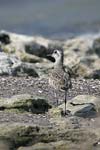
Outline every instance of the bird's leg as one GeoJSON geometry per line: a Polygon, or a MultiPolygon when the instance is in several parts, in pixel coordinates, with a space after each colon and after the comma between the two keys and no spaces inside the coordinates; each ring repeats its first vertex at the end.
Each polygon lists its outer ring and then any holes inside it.
{"type": "Polygon", "coordinates": [[[70,113],[70,111],[66,109],[67,101],[67,94],[68,90],[66,88],[65,93],[65,108],[64,112],[65,110],[64,114],[67,115],[71,114],[70,113]]]}
{"type": "MultiPolygon", "coordinates": [[[[55,90],[55,100],[57,98],[57,94],[55,90]]],[[[57,104],[58,107],[58,98],[56,102],[57,104]]]]}
{"type": "Polygon", "coordinates": [[[58,105],[58,98],[57,100],[57,107],[58,105]]]}
{"type": "Polygon", "coordinates": [[[67,90],[65,90],[65,116],[66,114],[66,109],[67,97],[67,90]]]}

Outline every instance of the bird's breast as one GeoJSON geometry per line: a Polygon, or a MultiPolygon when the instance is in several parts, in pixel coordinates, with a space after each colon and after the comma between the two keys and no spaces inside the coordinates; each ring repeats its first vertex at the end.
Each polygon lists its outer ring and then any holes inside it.
{"type": "Polygon", "coordinates": [[[49,85],[54,88],[57,89],[62,89],[60,88],[64,87],[64,83],[63,79],[59,78],[57,78],[53,76],[54,77],[50,77],[49,80],[49,85]]]}

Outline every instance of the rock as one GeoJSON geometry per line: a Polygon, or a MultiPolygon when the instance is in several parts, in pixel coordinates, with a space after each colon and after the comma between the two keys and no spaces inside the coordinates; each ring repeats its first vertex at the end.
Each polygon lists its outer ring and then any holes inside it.
{"type": "Polygon", "coordinates": [[[90,76],[91,72],[92,74],[92,69],[91,69],[86,65],[80,62],[80,63],[77,64],[71,67],[73,68],[71,68],[72,72],[71,74],[74,78],[77,77],[85,77],[83,78],[90,76]]]}
{"type": "Polygon", "coordinates": [[[15,57],[17,56],[9,56],[9,55],[2,52],[0,54],[0,75],[12,75],[13,74],[13,70],[14,72],[18,66],[19,67],[21,64],[21,62],[15,57]]]}
{"type": "Polygon", "coordinates": [[[99,70],[100,68],[99,63],[100,65],[100,59],[96,59],[94,63],[93,64],[93,69],[95,70],[99,70]]]}
{"type": "Polygon", "coordinates": [[[93,72],[89,74],[87,78],[98,79],[100,79],[100,70],[94,70],[93,72]]]}
{"type": "MultiPolygon", "coordinates": [[[[86,118],[87,116],[87,118],[96,116],[99,112],[100,114],[100,102],[99,98],[91,95],[79,95],[77,96],[70,101],[68,101],[67,106],[67,110],[70,111],[71,115],[73,115],[86,118]]],[[[50,111],[51,116],[56,117],[61,117],[61,113],[63,109],[64,111],[64,107],[65,105],[63,104],[61,105],[57,108],[52,108],[50,111]]]]}
{"type": "Polygon", "coordinates": [[[90,143],[87,144],[83,143],[82,146],[79,144],[75,144],[74,142],[72,143],[69,141],[59,141],[57,142],[43,143],[39,143],[32,146],[26,147],[27,148],[23,147],[21,147],[17,150],[74,150],[72,149],[76,150],[80,150],[80,146],[81,148],[81,150],[92,150],[93,147],[91,143],[89,144],[90,143]]]}
{"type": "Polygon", "coordinates": [[[29,94],[24,94],[20,95],[13,96],[10,98],[1,98],[0,101],[0,110],[15,112],[31,112],[37,114],[42,113],[46,113],[44,112],[48,111],[49,107],[50,108],[52,107],[48,104],[46,99],[42,97],[27,95],[29,94]]]}
{"type": "Polygon", "coordinates": [[[50,41],[50,40],[40,37],[36,37],[21,35],[16,34],[4,31],[1,31],[1,33],[6,34],[8,37],[9,35],[9,37],[11,41],[9,44],[1,46],[3,47],[1,48],[5,51],[4,52],[10,53],[14,53],[20,60],[28,62],[42,62],[43,60],[43,59],[39,57],[46,57],[43,55],[47,55],[45,53],[47,49],[48,44],[50,41]]]}
{"type": "Polygon", "coordinates": [[[6,45],[6,44],[10,44],[10,38],[8,34],[1,32],[0,35],[0,42],[6,45]]]}
{"type": "Polygon", "coordinates": [[[30,42],[32,43],[29,43],[25,45],[25,49],[26,53],[32,54],[37,56],[45,58],[47,55],[47,48],[35,42],[30,42]]]}
{"type": "Polygon", "coordinates": [[[37,130],[40,129],[36,126],[32,126],[22,125],[18,123],[11,124],[7,124],[8,123],[4,124],[1,124],[0,127],[0,132],[1,142],[1,146],[2,146],[7,149],[4,150],[10,150],[14,149],[14,148],[19,146],[21,145],[25,145],[30,141],[32,140],[32,133],[35,137],[36,133],[37,135],[39,131],[37,130]],[[4,143],[7,143],[7,145],[4,145],[4,143]],[[10,148],[13,147],[12,149],[10,148]],[[7,140],[8,138],[8,142],[7,140]]]}
{"type": "Polygon", "coordinates": [[[29,63],[23,63],[25,62],[21,63],[21,65],[14,70],[13,69],[13,74],[11,75],[17,76],[21,76],[25,75],[28,76],[39,77],[39,73],[38,70],[33,64],[29,63]]]}
{"type": "Polygon", "coordinates": [[[80,63],[80,59],[76,54],[71,51],[69,51],[65,50],[64,55],[65,59],[64,57],[64,65],[70,67],[68,68],[72,68],[80,63]]]}
{"type": "Polygon", "coordinates": [[[96,113],[97,115],[99,108],[100,110],[99,106],[98,102],[99,104],[99,98],[94,97],[96,96],[86,95],[78,95],[80,96],[76,96],[72,101],[73,102],[70,102],[68,107],[70,107],[68,109],[70,110],[72,114],[77,116],[84,117],[91,117],[96,116],[96,113]]]}
{"type": "Polygon", "coordinates": [[[15,75],[13,76],[17,75],[15,76],[26,75],[30,75],[36,77],[38,77],[38,75],[35,70],[35,67],[33,65],[25,63],[23,63],[14,55],[9,55],[5,53],[1,52],[0,55],[0,75],[13,75],[11,76],[15,75]]]}
{"type": "Polygon", "coordinates": [[[100,37],[98,36],[94,36],[96,35],[92,36],[91,35],[89,36],[81,36],[75,37],[71,39],[66,40],[63,45],[64,52],[65,56],[64,62],[65,66],[66,66],[70,67],[75,74],[78,74],[75,76],[84,76],[82,77],[89,76],[92,72],[92,71],[100,69],[99,60],[99,55],[97,55],[97,51],[96,53],[94,49],[94,44],[93,44],[97,37],[100,37]],[[76,73],[74,72],[76,69],[76,73]]]}
{"type": "Polygon", "coordinates": [[[43,144],[45,143],[39,143],[33,146],[23,147],[18,148],[18,150],[55,150],[55,147],[54,146],[50,144],[45,144],[47,143],[43,144]]]}
{"type": "Polygon", "coordinates": [[[75,53],[79,56],[82,56],[82,53],[84,55],[88,50],[92,48],[92,44],[93,44],[94,37],[90,36],[76,36],[78,37],[73,37],[75,38],[65,40],[64,45],[63,47],[65,51],[69,51],[70,52],[71,51],[75,53]]]}

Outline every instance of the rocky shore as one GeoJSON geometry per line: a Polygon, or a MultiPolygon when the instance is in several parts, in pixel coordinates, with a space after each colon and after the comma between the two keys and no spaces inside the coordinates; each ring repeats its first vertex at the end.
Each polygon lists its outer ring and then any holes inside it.
{"type": "Polygon", "coordinates": [[[42,37],[38,37],[21,35],[4,31],[1,31],[0,34],[0,150],[68,150],[100,150],[100,64],[100,35],[88,36],[84,36],[76,37],[62,41],[56,41],[48,39],[42,37]],[[65,57],[64,61],[65,69],[69,69],[70,73],[72,77],[72,89],[68,91],[67,98],[68,101],[67,108],[71,113],[67,116],[63,116],[62,111],[64,108],[64,91],[56,91],[48,85],[48,73],[52,68],[53,62],[47,59],[47,54],[51,52],[55,48],[63,48],[65,57]],[[56,99],[60,100],[59,101],[59,107],[56,106],[56,99]],[[55,91],[57,95],[55,98],[55,91]]]}

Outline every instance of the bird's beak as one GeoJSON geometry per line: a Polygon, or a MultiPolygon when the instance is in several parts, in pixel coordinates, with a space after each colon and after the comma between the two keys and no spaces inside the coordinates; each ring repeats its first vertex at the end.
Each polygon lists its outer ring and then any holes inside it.
{"type": "Polygon", "coordinates": [[[55,60],[52,56],[52,54],[47,54],[47,57],[50,61],[55,62],[55,60]]]}

